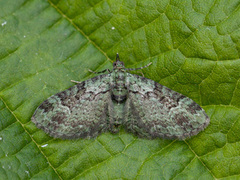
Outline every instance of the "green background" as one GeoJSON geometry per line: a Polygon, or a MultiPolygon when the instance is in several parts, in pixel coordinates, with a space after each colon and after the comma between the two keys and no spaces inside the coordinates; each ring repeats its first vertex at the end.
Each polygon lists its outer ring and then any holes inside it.
{"type": "Polygon", "coordinates": [[[48,0],[0,0],[0,179],[136,179],[240,179],[240,58],[240,0],[234,0],[123,0],[48,0]],[[206,130],[187,140],[183,141],[158,139],[152,140],[141,139],[123,131],[118,134],[105,133],[94,139],[63,140],[51,138],[33,124],[30,119],[37,107],[50,96],[74,85],[70,80],[82,81],[95,76],[87,70],[99,71],[107,68],[111,68],[117,52],[128,68],[140,67],[152,62],[151,66],[141,71],[145,76],[193,99],[205,109],[211,120],[206,130]]]}

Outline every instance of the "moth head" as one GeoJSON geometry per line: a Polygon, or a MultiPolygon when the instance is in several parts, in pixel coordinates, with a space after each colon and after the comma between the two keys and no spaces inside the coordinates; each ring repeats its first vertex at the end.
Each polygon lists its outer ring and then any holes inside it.
{"type": "Polygon", "coordinates": [[[116,59],[116,60],[113,64],[113,69],[120,69],[125,68],[124,64],[121,60],[120,62],[119,54],[117,52],[116,59]]]}

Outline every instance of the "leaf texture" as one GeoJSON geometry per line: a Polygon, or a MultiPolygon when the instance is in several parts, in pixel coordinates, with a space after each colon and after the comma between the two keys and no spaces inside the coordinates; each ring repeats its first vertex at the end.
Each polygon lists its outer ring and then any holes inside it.
{"type": "Polygon", "coordinates": [[[240,50],[240,0],[224,1],[212,1],[148,0],[98,0],[92,1],[80,0],[71,0],[67,1],[59,0],[0,0],[0,7],[0,179],[57,179],[240,179],[240,173],[240,127],[240,85],[239,81],[240,71],[240,62],[239,58],[240,50]],[[74,85],[70,80],[82,81],[95,76],[87,70],[99,71],[110,68],[117,52],[120,54],[122,60],[127,68],[140,67],[152,62],[151,66],[141,71],[145,76],[191,98],[203,107],[210,118],[210,124],[204,131],[190,139],[183,141],[157,139],[151,140],[138,138],[122,130],[119,134],[103,133],[95,139],[62,140],[52,138],[36,127],[30,120],[35,109],[47,98],[74,85]]]}

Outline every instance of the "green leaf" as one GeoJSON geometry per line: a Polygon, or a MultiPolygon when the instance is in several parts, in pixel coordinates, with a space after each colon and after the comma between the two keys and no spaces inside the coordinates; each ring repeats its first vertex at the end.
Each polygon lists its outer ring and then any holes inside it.
{"type": "Polygon", "coordinates": [[[0,179],[178,179],[240,179],[240,71],[240,4],[239,0],[224,1],[168,0],[106,0],[71,0],[67,1],[59,0],[0,0],[0,7],[0,179]],[[70,80],[82,81],[95,76],[87,70],[99,71],[107,68],[111,68],[117,51],[127,67],[140,67],[149,63],[153,63],[150,67],[143,70],[145,76],[193,99],[205,109],[211,120],[207,128],[196,136],[184,141],[156,139],[152,140],[141,139],[123,131],[117,134],[105,133],[94,139],[63,140],[51,138],[31,122],[31,117],[35,109],[46,99],[50,96],[74,85],[70,80]]]}

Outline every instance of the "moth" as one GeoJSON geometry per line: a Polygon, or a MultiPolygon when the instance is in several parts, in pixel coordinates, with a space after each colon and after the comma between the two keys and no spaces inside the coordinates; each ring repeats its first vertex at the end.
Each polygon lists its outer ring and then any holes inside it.
{"type": "Polygon", "coordinates": [[[195,102],[191,99],[160,84],[152,80],[134,74],[130,74],[129,71],[142,69],[150,65],[150,64],[140,68],[132,69],[125,68],[124,63],[119,58],[118,53],[111,72],[108,68],[100,73],[108,72],[108,74],[103,74],[82,82],[76,82],[76,85],[66,90],[56,94],[50,97],[41,104],[36,110],[32,117],[32,121],[39,128],[43,130],[52,137],[64,139],[87,138],[93,138],[104,132],[109,131],[116,134],[122,126],[127,131],[141,137],[150,139],[157,138],[177,139],[182,140],[197,134],[208,126],[210,119],[202,108],[195,102]]]}

